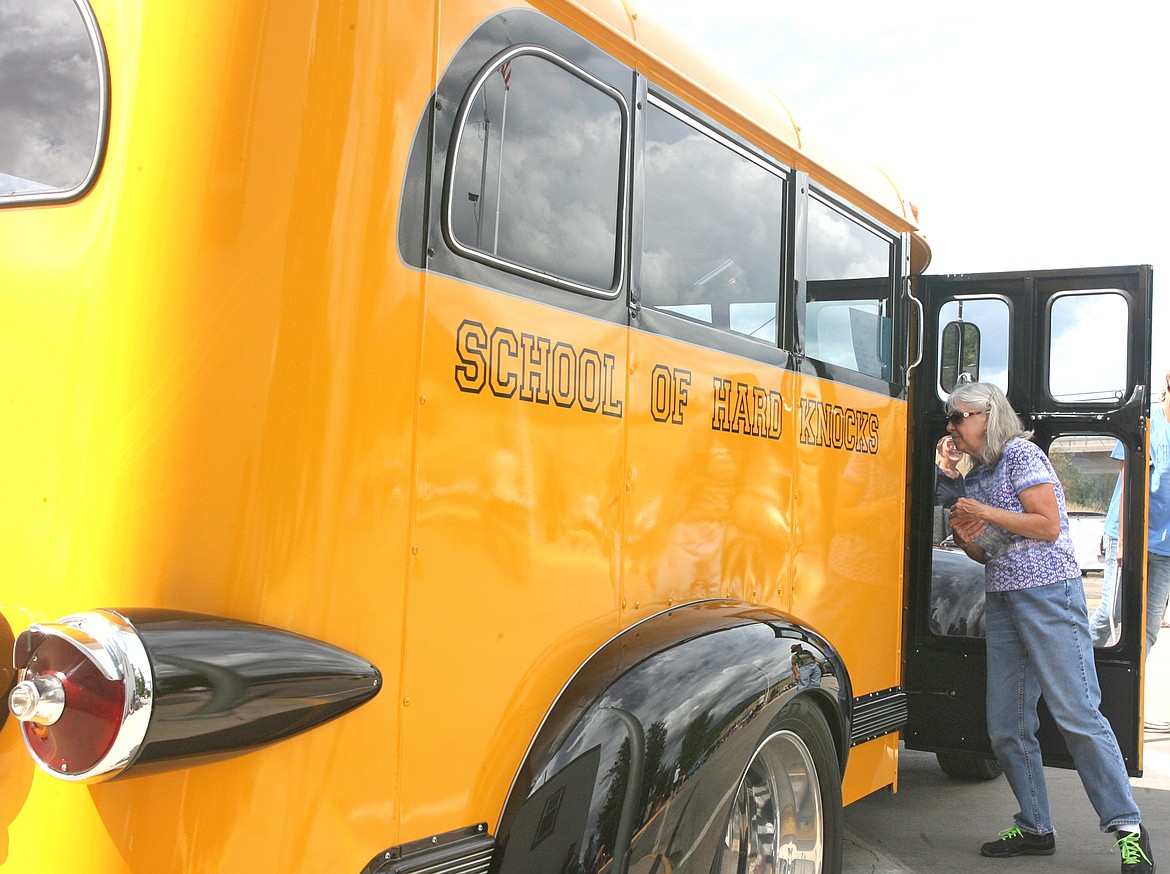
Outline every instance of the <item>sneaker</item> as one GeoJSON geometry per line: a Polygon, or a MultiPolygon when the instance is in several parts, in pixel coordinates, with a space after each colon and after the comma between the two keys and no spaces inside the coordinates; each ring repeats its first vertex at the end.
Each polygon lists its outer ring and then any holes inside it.
{"type": "Polygon", "coordinates": [[[1055,853],[1055,838],[1054,833],[1039,835],[1022,832],[1017,826],[1013,826],[1000,832],[997,840],[982,844],[981,851],[982,856],[997,858],[1005,858],[1026,855],[1051,855],[1055,853]]]}
{"type": "Polygon", "coordinates": [[[1152,857],[1152,851],[1148,831],[1142,826],[1140,833],[1130,832],[1123,832],[1116,845],[1122,855],[1122,863],[1121,868],[1122,874],[1154,874],[1156,869],[1152,857]]]}

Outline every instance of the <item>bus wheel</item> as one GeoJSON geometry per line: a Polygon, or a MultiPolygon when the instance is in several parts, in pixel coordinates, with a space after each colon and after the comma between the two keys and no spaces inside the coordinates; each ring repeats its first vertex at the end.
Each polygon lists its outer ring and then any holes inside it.
{"type": "Polygon", "coordinates": [[[990,780],[998,778],[1002,773],[1002,769],[996,759],[964,752],[951,752],[937,751],[936,756],[939,766],[947,775],[958,778],[977,780],[990,780]]]}
{"type": "Polygon", "coordinates": [[[748,871],[769,874],[797,870],[814,874],[839,870],[841,860],[842,814],[840,774],[830,730],[818,707],[806,701],[796,700],[783,711],[753,755],[733,801],[716,872],[726,874],[748,871]]]}

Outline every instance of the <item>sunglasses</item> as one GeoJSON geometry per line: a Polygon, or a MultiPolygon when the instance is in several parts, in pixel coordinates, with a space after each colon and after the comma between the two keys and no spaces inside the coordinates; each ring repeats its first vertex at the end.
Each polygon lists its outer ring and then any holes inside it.
{"type": "Polygon", "coordinates": [[[975,412],[969,411],[955,411],[948,414],[947,419],[951,424],[958,426],[970,416],[978,415],[989,411],[979,411],[975,412]]]}

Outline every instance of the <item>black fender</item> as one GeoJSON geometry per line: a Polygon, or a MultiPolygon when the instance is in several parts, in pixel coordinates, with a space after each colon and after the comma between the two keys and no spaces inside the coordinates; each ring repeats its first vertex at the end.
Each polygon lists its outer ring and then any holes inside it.
{"type": "Polygon", "coordinates": [[[751,756],[785,707],[799,697],[816,705],[829,725],[842,773],[850,747],[852,691],[842,659],[825,638],[778,611],[734,601],[707,601],[674,608],[631,627],[604,645],[579,669],[555,701],[530,746],[503,807],[496,834],[497,850],[491,869],[496,874],[538,871],[623,872],[631,859],[668,858],[706,871],[723,840],[730,804],[751,756]],[[798,648],[812,657],[801,656],[805,672],[794,671],[793,655],[798,648]]]}

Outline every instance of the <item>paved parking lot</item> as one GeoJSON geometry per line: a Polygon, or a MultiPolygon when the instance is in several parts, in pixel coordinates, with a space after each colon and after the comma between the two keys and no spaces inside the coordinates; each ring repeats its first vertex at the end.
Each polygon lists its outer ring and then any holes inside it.
{"type": "MultiPolygon", "coordinates": [[[[995,837],[997,832],[1011,824],[1012,814],[1018,809],[1005,779],[972,783],[948,777],[939,769],[932,754],[902,750],[898,794],[880,791],[845,809],[845,874],[960,874],[997,871],[1003,874],[1118,872],[1121,858],[1113,850],[1113,840],[1099,831],[1097,818],[1074,770],[1046,769],[1054,821],[1057,829],[1057,851],[1054,856],[989,859],[979,855],[980,844],[995,837]]],[[[1156,860],[1160,855],[1164,867],[1170,866],[1170,733],[1146,733],[1143,754],[1144,777],[1132,781],[1145,824],[1149,824],[1156,860]]],[[[1170,722],[1170,632],[1168,628],[1148,656],[1146,675],[1146,722],[1170,722]]]]}

